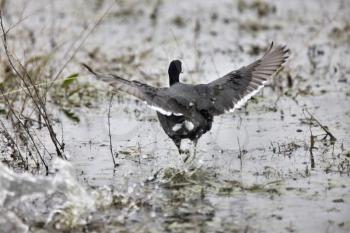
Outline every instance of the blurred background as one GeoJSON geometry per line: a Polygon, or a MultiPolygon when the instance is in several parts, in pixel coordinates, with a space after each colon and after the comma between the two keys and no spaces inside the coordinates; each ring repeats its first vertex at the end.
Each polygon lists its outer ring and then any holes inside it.
{"type": "MultiPolygon", "coordinates": [[[[0,56],[0,160],[0,232],[120,232],[321,232],[348,232],[350,228],[350,189],[349,185],[350,163],[350,90],[349,85],[350,63],[350,3],[346,0],[329,1],[227,0],[214,1],[150,0],[143,1],[81,0],[72,1],[34,0],[0,0],[2,22],[0,56]],[[278,73],[272,82],[253,98],[240,110],[215,118],[212,130],[199,140],[197,158],[190,163],[184,163],[176,148],[160,127],[155,112],[136,99],[121,93],[114,93],[110,87],[94,79],[80,64],[85,63],[102,73],[112,73],[131,80],[137,80],[160,88],[168,85],[168,66],[171,60],[180,59],[183,63],[182,82],[195,84],[207,83],[252,62],[262,56],[272,41],[277,45],[286,45],[292,52],[283,70],[278,73]]],[[[191,142],[186,142],[183,147],[192,150],[191,142]]]]}

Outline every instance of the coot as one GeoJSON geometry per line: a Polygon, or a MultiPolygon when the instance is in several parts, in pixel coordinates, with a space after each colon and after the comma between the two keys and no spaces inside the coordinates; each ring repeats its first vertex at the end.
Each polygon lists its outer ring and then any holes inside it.
{"type": "Polygon", "coordinates": [[[143,101],[150,107],[157,111],[159,121],[166,134],[172,139],[181,154],[181,139],[189,139],[193,141],[195,145],[200,137],[211,129],[214,116],[228,112],[232,112],[243,105],[265,85],[271,78],[274,73],[278,70],[288,57],[289,51],[285,46],[277,46],[275,49],[272,42],[263,57],[252,63],[237,70],[232,71],[222,77],[207,84],[199,84],[195,85],[180,83],[179,78],[182,68],[181,63],[178,59],[171,62],[168,70],[170,87],[158,88],[136,81],[130,81],[113,74],[103,74],[97,73],[84,63],[83,65],[100,80],[108,83],[117,90],[125,92],[138,98],[143,101]]]}

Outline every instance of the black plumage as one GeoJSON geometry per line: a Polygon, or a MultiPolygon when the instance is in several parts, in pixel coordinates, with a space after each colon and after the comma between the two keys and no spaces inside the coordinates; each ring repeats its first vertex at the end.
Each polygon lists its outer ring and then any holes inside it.
{"type": "Polygon", "coordinates": [[[273,49],[273,42],[263,57],[254,62],[249,65],[233,71],[216,80],[207,84],[190,85],[179,82],[179,76],[182,71],[181,62],[177,60],[171,62],[168,70],[170,87],[164,88],[156,88],[140,82],[127,80],[113,74],[109,75],[99,74],[86,65],[83,65],[99,79],[108,83],[116,89],[132,95],[142,100],[149,106],[157,111],[158,118],[162,127],[167,135],[172,139],[181,153],[180,147],[182,139],[188,138],[196,143],[200,137],[211,129],[214,116],[222,114],[228,111],[233,111],[241,106],[252,96],[257,93],[288,58],[288,49],[284,46],[279,46],[273,49]]]}
{"type": "MultiPolygon", "coordinates": [[[[193,123],[189,120],[183,115],[175,115],[173,114],[169,115],[163,114],[158,111],[157,114],[160,123],[165,132],[173,141],[181,154],[181,140],[187,138],[197,143],[198,138],[203,134],[211,129],[213,118],[209,115],[205,118],[207,122],[201,124],[196,127],[194,127],[193,123]]],[[[170,87],[174,85],[179,83],[179,76],[182,72],[182,68],[180,60],[175,60],[170,63],[168,71],[169,79],[169,83],[170,87]]]]}

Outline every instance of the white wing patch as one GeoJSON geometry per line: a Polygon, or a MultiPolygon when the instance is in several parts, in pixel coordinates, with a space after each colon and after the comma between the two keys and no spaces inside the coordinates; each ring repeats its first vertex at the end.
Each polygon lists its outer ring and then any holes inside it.
{"type": "Polygon", "coordinates": [[[236,111],[235,110],[240,108],[245,105],[245,104],[251,97],[255,95],[264,87],[267,82],[268,81],[264,81],[263,83],[262,81],[262,85],[258,86],[259,87],[255,90],[251,92],[246,95],[236,103],[234,104],[233,108],[227,110],[227,111],[232,112],[236,111]]]}
{"type": "Polygon", "coordinates": [[[164,109],[157,106],[152,105],[148,104],[145,100],[144,102],[145,104],[152,109],[157,111],[164,115],[170,116],[171,115],[179,116],[184,115],[180,113],[176,113],[165,110],[164,109]]]}

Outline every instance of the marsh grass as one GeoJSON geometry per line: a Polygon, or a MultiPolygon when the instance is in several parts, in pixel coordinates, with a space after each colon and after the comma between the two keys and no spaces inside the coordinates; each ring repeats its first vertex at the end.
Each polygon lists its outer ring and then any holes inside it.
{"type": "Polygon", "coordinates": [[[59,141],[55,132],[50,114],[47,109],[47,90],[44,88],[41,89],[36,85],[46,79],[44,74],[48,66],[51,56],[34,57],[29,59],[23,63],[14,54],[10,52],[8,36],[9,30],[5,29],[2,15],[0,11],[0,19],[2,35],[2,43],[4,50],[4,59],[1,63],[4,65],[6,74],[4,81],[0,87],[1,97],[1,101],[5,107],[6,118],[9,120],[11,129],[8,129],[2,121],[1,126],[3,133],[7,139],[9,144],[16,152],[13,158],[15,160],[19,158],[23,167],[27,169],[33,164],[38,169],[44,166],[46,174],[50,173],[47,161],[47,153],[51,159],[52,155],[39,137],[33,129],[36,125],[40,129],[44,127],[47,131],[51,142],[55,149],[55,156],[65,159],[64,150],[64,144],[59,141]],[[9,88],[21,89],[24,91],[17,93],[8,92],[9,88]],[[24,158],[23,154],[28,155],[24,158]]]}

